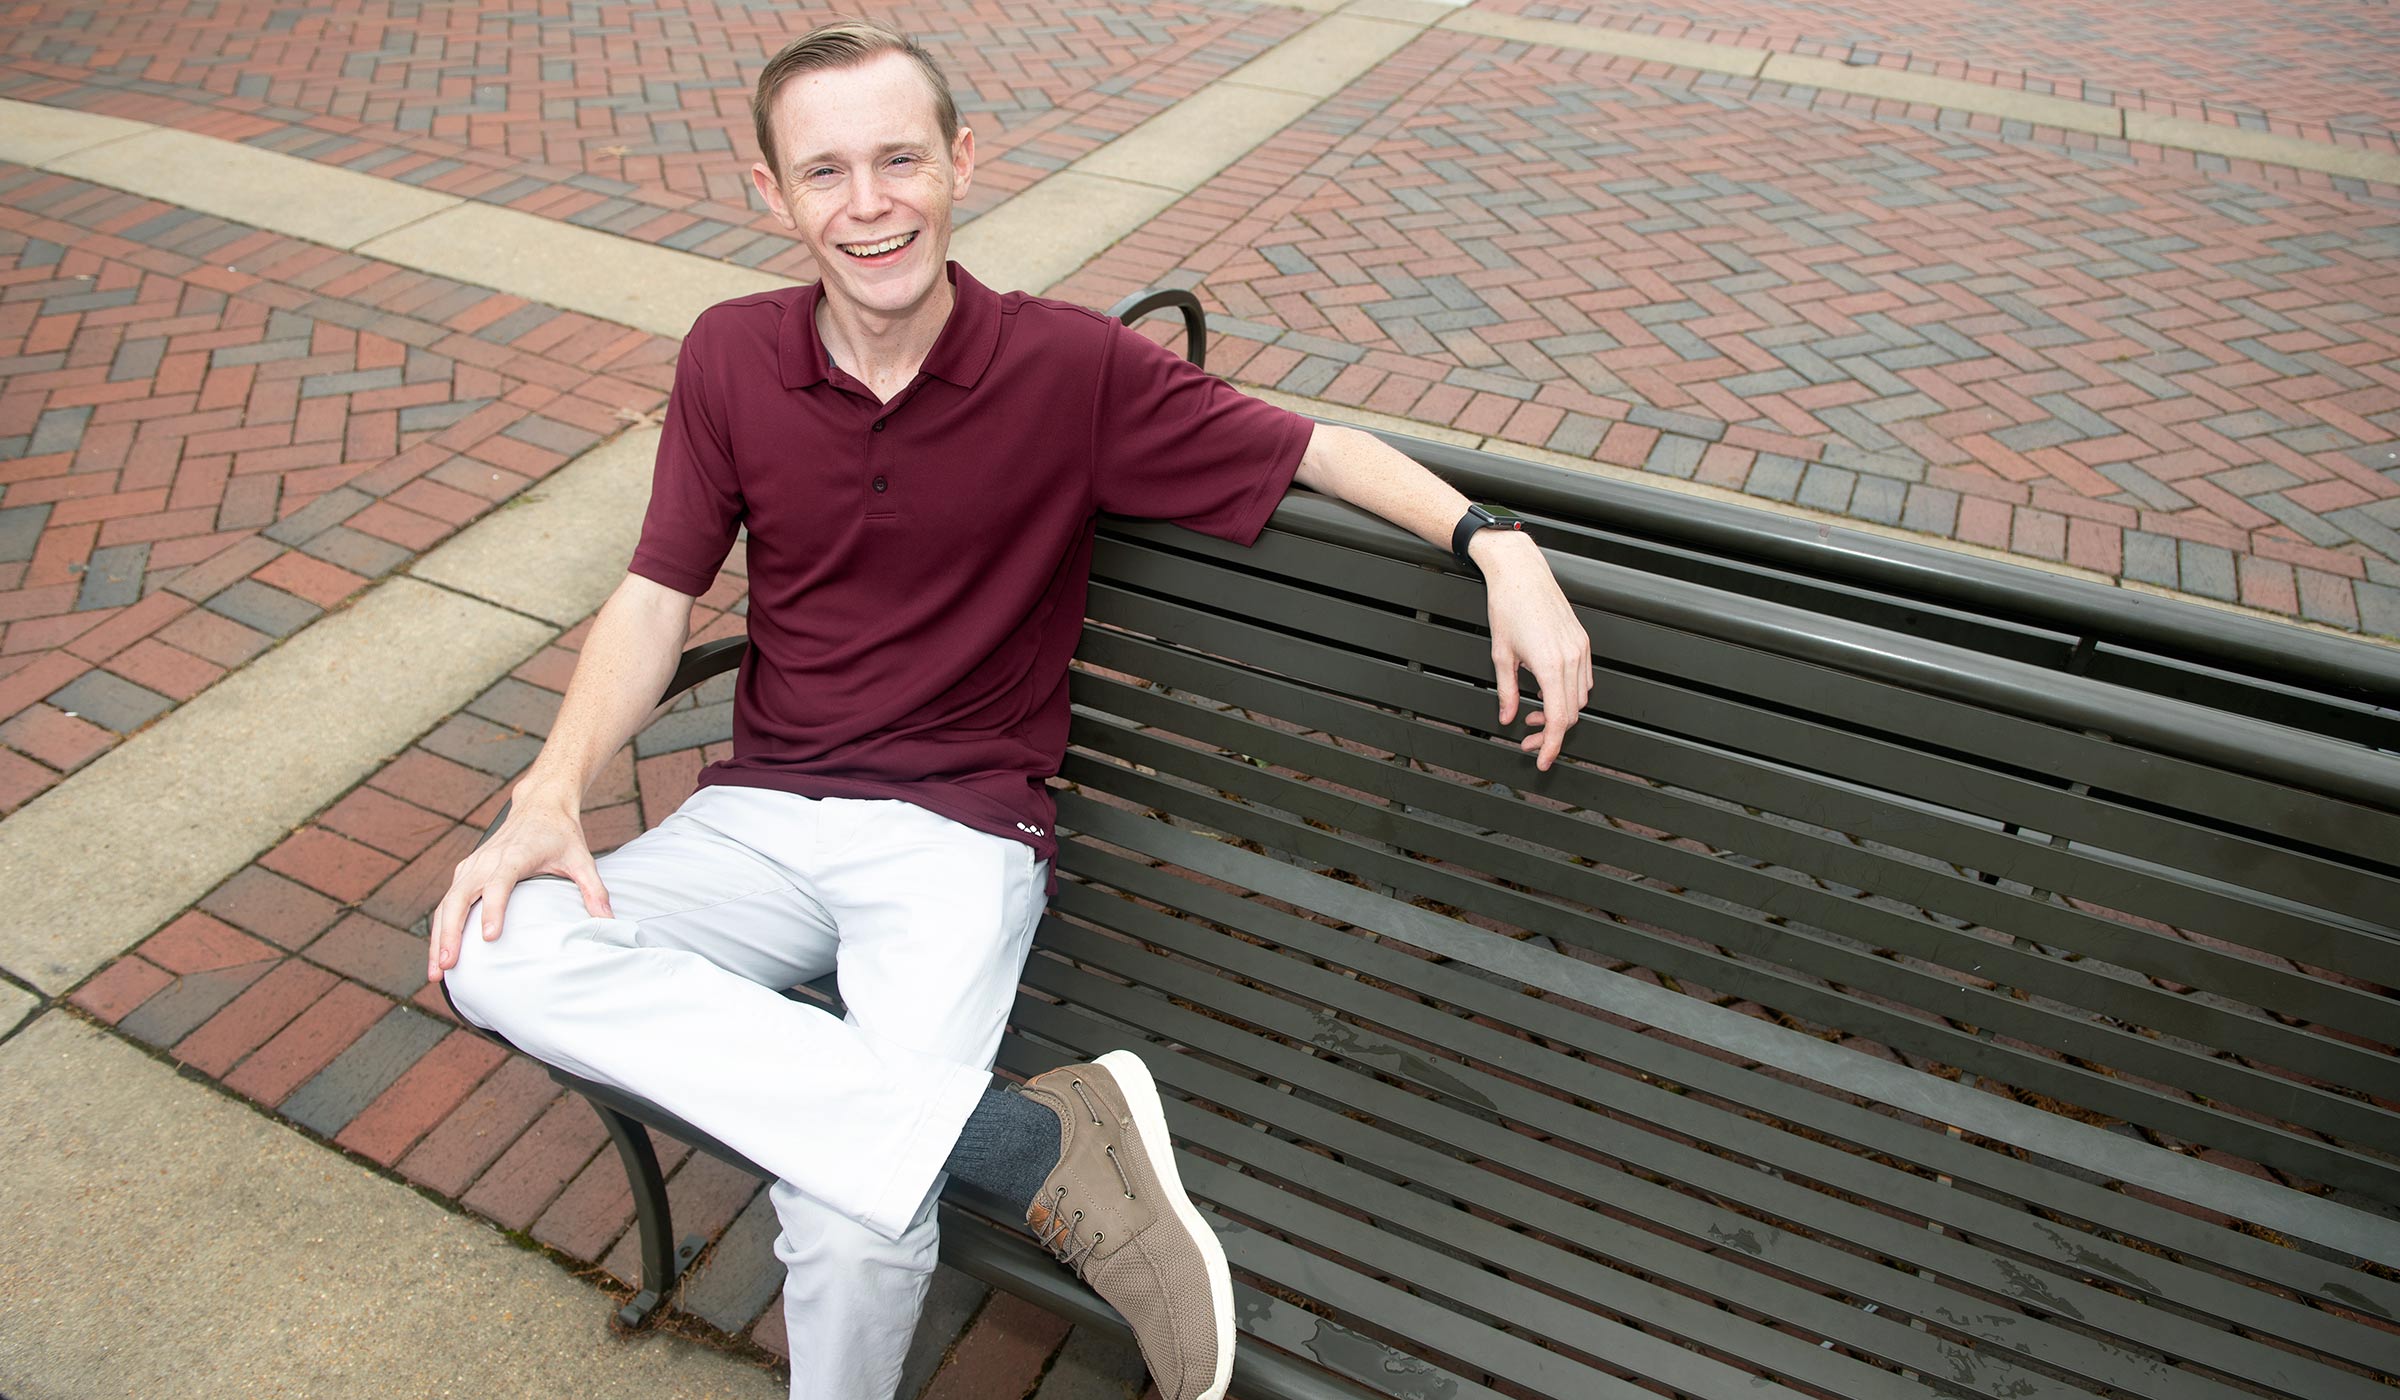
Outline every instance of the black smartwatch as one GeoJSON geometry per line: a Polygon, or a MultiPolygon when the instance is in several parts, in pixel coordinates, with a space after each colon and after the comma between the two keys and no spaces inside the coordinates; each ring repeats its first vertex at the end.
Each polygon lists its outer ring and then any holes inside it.
{"type": "Polygon", "coordinates": [[[1481,572],[1469,556],[1468,547],[1475,534],[1486,529],[1525,531],[1526,525],[1522,518],[1506,508],[1471,503],[1454,528],[1451,543],[1453,555],[1464,570],[1474,577],[1482,578],[1481,572]]]}

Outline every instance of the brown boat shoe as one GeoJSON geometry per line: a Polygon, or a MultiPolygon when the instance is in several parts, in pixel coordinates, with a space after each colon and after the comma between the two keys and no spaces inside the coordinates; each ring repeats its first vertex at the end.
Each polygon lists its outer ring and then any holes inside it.
{"type": "Polygon", "coordinates": [[[1139,1058],[1122,1050],[1035,1077],[1022,1090],[1026,1097],[1054,1109],[1062,1120],[1060,1159],[1027,1212],[1027,1224],[1046,1247],[1097,1291],[1129,1323],[1163,1400],[1221,1400],[1230,1381],[1235,1340],[1230,1278],[1224,1250],[1181,1186],[1155,1082],[1139,1058]]]}

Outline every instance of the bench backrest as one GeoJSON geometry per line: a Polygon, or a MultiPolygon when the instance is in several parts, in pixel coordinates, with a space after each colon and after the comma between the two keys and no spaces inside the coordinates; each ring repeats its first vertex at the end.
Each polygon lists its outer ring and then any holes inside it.
{"type": "Polygon", "coordinates": [[[2342,1316],[2400,1317],[2400,1288],[2352,1260],[2400,1263],[2400,1227],[2320,1193],[2400,1204],[2400,1065],[2390,1053],[2400,969],[2400,761],[2357,744],[2150,696],[2132,708],[2108,684],[1590,560],[1558,561],[1596,641],[1600,690],[1553,774],[1495,738],[1482,588],[1438,568],[1442,555],[1331,503],[1295,496],[1247,552],[1159,526],[1108,525],[1098,551],[1060,812],[1064,874],[1003,1062],[1025,1071],[1119,1044],[1178,1045],[1159,1074],[1184,1095],[1175,1127],[1212,1158],[1191,1184],[1228,1214],[1236,1263],[1339,1314],[1329,1322],[1255,1288],[1244,1295],[1253,1332],[1392,1394],[1491,1394],[1483,1377],[1555,1395],[1635,1394],[1629,1375],[1693,1394],[1924,1394],[1930,1376],[1992,1394],[2375,1394],[2358,1372],[2400,1359],[2388,1336],[2342,1316]],[[2158,1142],[2229,1154],[2257,1175],[2207,1166],[2158,1142]],[[2292,1339],[2308,1356],[2246,1342],[2234,1325],[2292,1339]]]}

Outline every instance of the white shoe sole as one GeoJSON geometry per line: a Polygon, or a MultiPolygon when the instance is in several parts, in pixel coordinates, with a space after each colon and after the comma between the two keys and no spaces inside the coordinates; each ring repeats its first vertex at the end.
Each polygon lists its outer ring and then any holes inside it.
{"type": "Polygon", "coordinates": [[[1221,1400],[1230,1384],[1232,1359],[1236,1341],[1229,1267],[1221,1245],[1182,1187],[1156,1083],[1140,1058],[1127,1051],[1113,1051],[1101,1056],[1093,1063],[1109,1071],[1124,1096],[1155,1173],[1179,1220],[1197,1241],[1206,1264],[1210,1295],[1215,1312],[1218,1353],[1212,1383],[1194,1400],[1221,1400]]]}

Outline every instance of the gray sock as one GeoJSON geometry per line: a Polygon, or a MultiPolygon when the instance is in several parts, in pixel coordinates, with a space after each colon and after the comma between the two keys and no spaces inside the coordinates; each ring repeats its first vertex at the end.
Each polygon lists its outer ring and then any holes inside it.
{"type": "Polygon", "coordinates": [[[988,1089],[966,1123],[944,1166],[949,1173],[1017,1205],[1020,1211],[1029,1208],[1058,1161],[1061,1126],[1057,1113],[1011,1089],[988,1089]]]}

